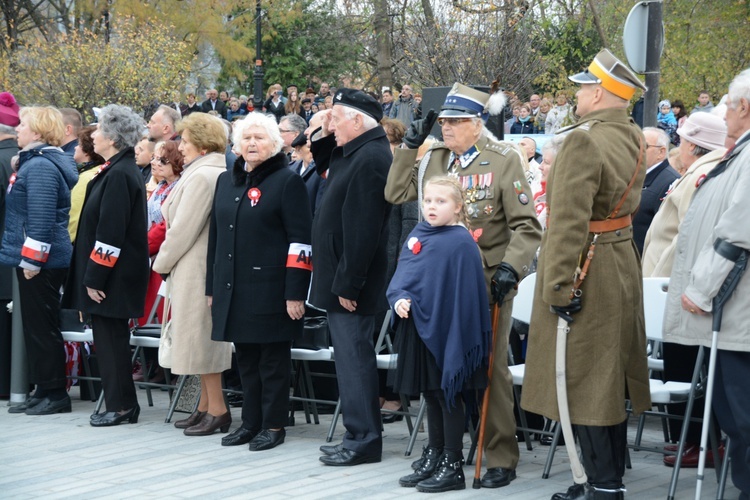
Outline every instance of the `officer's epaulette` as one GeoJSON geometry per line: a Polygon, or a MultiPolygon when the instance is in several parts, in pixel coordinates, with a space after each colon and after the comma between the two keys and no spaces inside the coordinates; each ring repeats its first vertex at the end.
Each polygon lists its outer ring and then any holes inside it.
{"type": "Polygon", "coordinates": [[[573,130],[589,131],[592,126],[599,122],[599,120],[588,120],[579,122],[560,129],[555,134],[564,134],[569,132],[573,130]]]}
{"type": "Polygon", "coordinates": [[[492,151],[500,154],[504,156],[508,154],[509,152],[513,151],[514,147],[511,143],[504,141],[489,141],[485,147],[486,150],[492,151]]]}

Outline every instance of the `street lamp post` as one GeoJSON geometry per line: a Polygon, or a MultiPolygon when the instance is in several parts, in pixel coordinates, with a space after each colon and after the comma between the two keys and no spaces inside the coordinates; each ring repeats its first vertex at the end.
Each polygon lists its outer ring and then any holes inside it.
{"type": "Polygon", "coordinates": [[[261,111],[263,103],[263,79],[264,73],[262,65],[261,52],[261,0],[256,0],[256,57],[254,73],[254,83],[253,106],[256,111],[261,111]]]}

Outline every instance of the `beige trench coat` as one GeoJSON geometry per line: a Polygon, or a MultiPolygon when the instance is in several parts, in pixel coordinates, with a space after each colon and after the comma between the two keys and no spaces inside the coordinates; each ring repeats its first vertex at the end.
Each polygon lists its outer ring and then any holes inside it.
{"type": "Polygon", "coordinates": [[[642,260],[643,275],[653,277],[669,277],[672,269],[679,225],[684,218],[695,190],[697,180],[714,168],[726,151],[726,148],[720,148],[705,155],[697,160],[671,188],[661,205],[652,222],[646,235],[642,260]]]}
{"type": "Polygon", "coordinates": [[[212,320],[205,293],[206,287],[206,265],[209,223],[216,182],[220,174],[227,170],[224,154],[212,153],[195,160],[185,169],[177,186],[172,190],[161,207],[167,227],[166,238],[161,247],[153,266],[154,270],[162,274],[169,274],[168,287],[171,291],[172,323],[172,372],[178,374],[200,374],[219,373],[231,367],[231,343],[211,341],[212,320]]]}
{"type": "MultiPolygon", "coordinates": [[[[574,273],[586,253],[593,236],[588,230],[589,220],[605,220],[617,205],[636,169],[640,142],[645,143],[641,130],[627,115],[625,109],[610,109],[591,112],[569,130],[550,174],[548,182],[549,226],[542,240],[526,362],[526,368],[521,407],[559,421],[555,379],[556,335],[558,316],[551,311],[550,305],[569,305],[574,273]]],[[[582,286],[582,310],[574,316],[567,339],[567,387],[571,420],[573,424],[599,426],[615,425],[626,419],[625,400],[629,396],[636,414],[650,408],[650,402],[642,296],[642,279],[638,252],[632,240],[632,226],[600,235],[588,274],[582,286]]],[[[646,168],[642,165],[635,182],[618,215],[633,214],[638,207],[646,168]]]]}

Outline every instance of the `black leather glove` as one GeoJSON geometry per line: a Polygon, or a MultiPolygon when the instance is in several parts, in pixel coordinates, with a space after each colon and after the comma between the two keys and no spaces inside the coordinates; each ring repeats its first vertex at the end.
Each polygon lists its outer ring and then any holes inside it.
{"type": "Polygon", "coordinates": [[[569,323],[573,322],[573,314],[578,313],[582,308],[582,304],[581,297],[573,297],[569,305],[565,306],[551,306],[552,311],[567,322],[569,323]]]}
{"type": "Polygon", "coordinates": [[[506,295],[518,285],[518,275],[511,265],[505,262],[502,262],[496,271],[491,281],[491,292],[497,303],[501,303],[506,295]]]}
{"type": "Polygon", "coordinates": [[[425,117],[425,118],[412,121],[403,139],[403,143],[410,149],[418,149],[424,142],[429,134],[437,119],[438,114],[434,109],[430,109],[425,117]]]}

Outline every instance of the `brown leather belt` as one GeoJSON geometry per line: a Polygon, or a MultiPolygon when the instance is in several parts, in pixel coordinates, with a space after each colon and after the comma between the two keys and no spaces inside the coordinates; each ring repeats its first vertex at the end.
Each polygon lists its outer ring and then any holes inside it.
{"type": "Polygon", "coordinates": [[[632,224],[632,219],[630,215],[626,215],[626,216],[598,221],[589,221],[589,233],[603,233],[610,232],[625,228],[632,224]]]}

